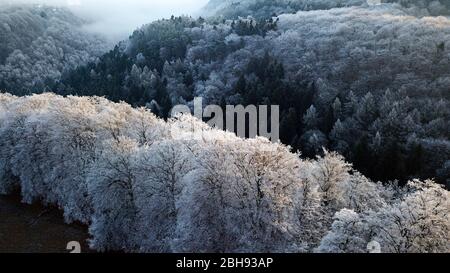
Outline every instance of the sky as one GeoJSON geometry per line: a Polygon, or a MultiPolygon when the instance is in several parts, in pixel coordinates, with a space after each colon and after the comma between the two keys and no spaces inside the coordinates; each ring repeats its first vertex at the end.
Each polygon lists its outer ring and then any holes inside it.
{"type": "Polygon", "coordinates": [[[7,3],[24,3],[53,5],[69,7],[73,11],[80,15],[96,21],[93,25],[89,26],[89,30],[106,34],[113,40],[124,39],[134,30],[142,25],[158,19],[170,17],[172,15],[195,15],[201,8],[207,4],[208,0],[0,0],[0,5],[7,3]]]}

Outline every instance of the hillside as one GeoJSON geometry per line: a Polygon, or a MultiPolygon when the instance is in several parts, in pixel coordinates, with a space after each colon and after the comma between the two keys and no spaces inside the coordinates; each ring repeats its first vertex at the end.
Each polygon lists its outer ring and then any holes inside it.
{"type": "Polygon", "coordinates": [[[7,90],[16,94],[27,94],[49,90],[55,82],[59,81],[62,74],[95,59],[107,50],[106,41],[99,36],[89,33],[83,28],[88,22],[76,16],[66,9],[46,6],[28,5],[5,5],[0,8],[0,90],[7,90]]]}
{"type": "Polygon", "coordinates": [[[217,16],[229,19],[237,19],[240,17],[244,17],[251,16],[258,19],[265,19],[283,14],[292,13],[299,11],[322,10],[326,10],[334,8],[357,6],[361,6],[366,4],[366,0],[236,0],[215,1],[211,0],[203,10],[204,14],[208,16],[217,16]]]}
{"type": "Polygon", "coordinates": [[[265,19],[283,14],[294,13],[298,11],[325,10],[337,8],[356,6],[364,6],[388,3],[392,3],[397,4],[405,9],[408,13],[420,16],[427,16],[450,15],[450,2],[443,0],[424,0],[420,1],[414,0],[328,0],[229,0],[219,1],[211,0],[202,11],[207,16],[214,16],[223,17],[229,19],[236,19],[240,17],[244,17],[251,16],[258,19],[265,19]]]}
{"type": "MultiPolygon", "coordinates": [[[[67,239],[85,241],[87,236],[90,250],[98,252],[156,253],[337,253],[450,253],[450,17],[448,1],[367,0],[211,0],[199,18],[184,16],[158,20],[137,28],[129,37],[108,50],[104,38],[90,31],[95,26],[80,17],[87,8],[91,19],[107,8],[99,2],[91,6],[78,6],[78,17],[65,8],[17,4],[0,7],[0,196],[1,211],[0,240],[3,248],[42,251],[53,248],[62,251],[67,239]],[[211,110],[216,121],[237,121],[225,131],[209,125],[207,118],[170,114],[172,107],[182,105],[196,112],[198,99],[211,110]],[[220,112],[231,106],[280,106],[279,120],[274,107],[267,113],[259,112],[257,123],[251,114],[233,116],[220,120],[220,112]],[[241,138],[233,132],[243,128],[277,131],[279,125],[280,141],[271,141],[263,137],[241,138]],[[19,196],[25,205],[17,205],[19,196]]],[[[133,3],[113,4],[110,11],[127,14],[121,8],[133,3]]],[[[132,4],[138,9],[140,0],[132,4]]]]}
{"type": "Polygon", "coordinates": [[[192,105],[193,97],[203,97],[205,104],[239,104],[248,105],[275,104],[281,107],[281,140],[302,152],[303,156],[312,158],[321,153],[323,147],[338,151],[354,164],[356,168],[373,179],[384,181],[398,179],[404,182],[413,178],[435,178],[442,183],[448,183],[450,160],[449,124],[450,120],[449,92],[450,20],[444,17],[415,17],[398,5],[383,5],[340,8],[328,10],[302,11],[266,20],[249,19],[225,20],[179,17],[154,22],[135,31],[129,40],[122,42],[98,60],[64,75],[61,83],[55,90],[61,94],[100,95],[116,101],[124,100],[135,106],[148,106],[161,117],[166,117],[172,105],[181,104],[192,105]]]}
{"type": "Polygon", "coordinates": [[[419,1],[413,0],[382,0],[382,2],[391,3],[397,3],[401,5],[406,8],[412,13],[421,16],[446,16],[450,15],[450,2],[446,0],[423,0],[419,1]]]}

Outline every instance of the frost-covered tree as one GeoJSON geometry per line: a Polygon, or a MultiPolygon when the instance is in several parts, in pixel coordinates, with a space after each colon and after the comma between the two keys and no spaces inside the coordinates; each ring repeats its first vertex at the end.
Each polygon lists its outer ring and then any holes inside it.
{"type": "Polygon", "coordinates": [[[326,206],[334,207],[338,208],[343,206],[344,202],[346,188],[349,182],[350,176],[349,172],[351,169],[351,165],[345,162],[343,157],[335,153],[331,153],[327,151],[324,151],[324,157],[318,157],[317,168],[313,174],[313,176],[319,186],[319,190],[322,195],[322,199],[326,206]]]}
{"type": "Polygon", "coordinates": [[[410,252],[442,252],[449,247],[450,222],[449,221],[449,195],[448,191],[431,181],[412,181],[407,185],[413,188],[411,193],[407,194],[403,199],[397,203],[390,206],[384,207],[376,214],[369,216],[369,221],[375,230],[376,234],[375,239],[382,245],[382,251],[387,252],[401,253],[410,252]]]}
{"type": "Polygon", "coordinates": [[[367,224],[362,221],[359,214],[351,210],[347,209],[343,209],[335,214],[331,230],[322,240],[317,250],[318,252],[335,253],[353,253],[366,252],[368,242],[366,238],[368,234],[367,229],[367,224]]]}
{"type": "Polygon", "coordinates": [[[96,134],[98,133],[94,116],[96,111],[95,107],[99,102],[99,98],[82,98],[70,97],[59,105],[55,105],[48,118],[52,121],[50,129],[51,135],[49,138],[50,151],[51,157],[48,161],[50,171],[47,172],[48,179],[55,191],[55,195],[59,196],[57,203],[64,208],[64,215],[67,222],[80,221],[84,223],[89,223],[92,212],[92,201],[88,192],[87,179],[90,173],[90,169],[98,157],[98,152],[96,148],[98,144],[96,134]]]}
{"type": "Polygon", "coordinates": [[[381,252],[396,253],[436,253],[445,252],[449,245],[449,192],[432,181],[415,181],[408,183],[409,191],[404,192],[393,203],[359,213],[344,209],[337,213],[331,231],[323,238],[318,251],[323,252],[367,252],[368,244],[373,241],[377,242],[381,247],[381,252]]]}
{"type": "Polygon", "coordinates": [[[141,181],[136,191],[136,200],[137,206],[141,208],[138,212],[138,238],[141,244],[140,251],[149,252],[168,252],[175,251],[173,248],[175,233],[180,208],[178,202],[183,189],[185,187],[183,179],[192,169],[192,162],[186,147],[186,143],[182,141],[177,142],[168,140],[153,143],[152,145],[141,150],[138,155],[136,174],[137,179],[141,181]]]}
{"type": "Polygon", "coordinates": [[[89,194],[92,196],[94,212],[91,218],[92,223],[88,231],[94,236],[90,243],[93,248],[101,250],[127,250],[132,251],[137,249],[134,236],[136,236],[136,218],[138,209],[136,206],[136,201],[137,181],[135,175],[135,157],[137,150],[137,143],[133,140],[121,137],[116,140],[112,139],[105,143],[107,149],[103,150],[101,156],[92,167],[90,174],[87,180],[89,194]]]}

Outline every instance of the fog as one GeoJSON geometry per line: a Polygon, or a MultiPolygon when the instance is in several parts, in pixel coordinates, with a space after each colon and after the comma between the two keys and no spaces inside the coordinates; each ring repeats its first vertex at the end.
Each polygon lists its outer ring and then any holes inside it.
{"type": "Polygon", "coordinates": [[[89,31],[100,32],[106,34],[112,40],[124,39],[135,29],[142,25],[161,18],[166,18],[172,15],[196,15],[199,10],[209,1],[207,0],[0,0],[0,5],[16,4],[20,3],[33,4],[43,4],[68,7],[77,14],[95,22],[88,26],[89,31]]]}

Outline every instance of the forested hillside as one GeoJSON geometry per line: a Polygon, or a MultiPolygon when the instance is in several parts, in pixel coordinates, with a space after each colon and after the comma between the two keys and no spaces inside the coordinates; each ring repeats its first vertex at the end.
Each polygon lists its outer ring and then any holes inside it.
{"type": "Polygon", "coordinates": [[[443,15],[447,16],[450,15],[450,2],[447,0],[383,0],[380,2],[391,3],[397,3],[408,9],[411,12],[423,16],[432,15],[434,16],[443,15]]]}
{"type": "Polygon", "coordinates": [[[338,154],[325,151],[324,155],[314,160],[303,160],[284,145],[271,143],[265,139],[241,139],[230,133],[212,129],[191,116],[181,116],[164,122],[145,108],[136,109],[125,103],[116,104],[99,97],[62,97],[51,94],[17,97],[7,94],[0,95],[0,194],[8,194],[20,188],[24,202],[31,203],[37,201],[55,205],[63,210],[67,222],[80,221],[89,225],[93,249],[102,251],[151,252],[334,252],[366,253],[369,242],[374,240],[379,243],[383,252],[401,253],[412,252],[450,252],[449,192],[432,181],[410,181],[406,187],[399,187],[394,183],[384,185],[373,183],[355,170],[338,154]],[[202,134],[196,139],[192,134],[202,134]]]}
{"type": "Polygon", "coordinates": [[[238,17],[244,17],[251,16],[258,19],[265,19],[287,13],[294,13],[301,10],[305,11],[314,10],[327,10],[333,8],[356,6],[366,5],[367,1],[365,0],[231,0],[217,1],[211,0],[204,9],[204,13],[209,16],[215,16],[224,17],[230,19],[238,19],[238,17]]]}
{"type": "Polygon", "coordinates": [[[57,206],[63,211],[67,223],[80,222],[89,226],[91,248],[100,251],[150,252],[334,252],[368,252],[368,246],[380,245],[382,252],[402,253],[427,252],[450,252],[450,194],[442,184],[450,185],[450,22],[448,1],[283,0],[269,1],[261,0],[223,1],[211,0],[200,18],[174,16],[144,25],[108,52],[102,38],[86,31],[86,22],[65,9],[40,6],[10,6],[0,8],[0,103],[0,194],[11,194],[20,191],[23,202],[57,206]],[[195,96],[203,98],[204,105],[280,105],[280,142],[273,143],[264,138],[245,139],[211,127],[190,115],[168,116],[172,107],[180,103],[192,107],[195,96]]]}
{"type": "Polygon", "coordinates": [[[294,13],[298,11],[325,10],[336,8],[356,6],[365,6],[386,3],[392,3],[397,4],[402,7],[407,11],[412,14],[420,16],[437,15],[450,15],[450,2],[445,0],[218,0],[211,0],[203,11],[205,15],[223,17],[230,19],[236,19],[239,17],[244,17],[251,16],[258,19],[265,19],[287,13],[294,13]]]}
{"type": "MultiPolygon", "coordinates": [[[[229,104],[277,104],[281,106],[281,141],[302,152],[304,157],[313,157],[322,152],[322,147],[337,151],[353,162],[356,168],[373,179],[384,181],[398,179],[405,181],[412,178],[435,178],[442,183],[449,183],[450,171],[450,91],[450,19],[443,17],[423,17],[413,15],[409,9],[396,4],[364,5],[323,10],[302,11],[268,19],[239,19],[235,20],[177,17],[152,23],[135,31],[129,40],[122,42],[98,61],[65,74],[62,81],[54,90],[62,94],[100,95],[116,101],[123,100],[137,106],[147,106],[160,116],[166,117],[171,106],[179,103],[191,105],[194,97],[203,97],[205,103],[222,105],[229,104]]],[[[350,6],[346,0],[339,6],[350,6]]]]}
{"type": "Polygon", "coordinates": [[[83,27],[87,23],[66,9],[34,5],[6,5],[0,7],[0,89],[19,94],[26,94],[43,92],[50,89],[56,81],[59,81],[62,74],[88,62],[105,53],[107,49],[105,40],[98,36],[87,32],[83,27]]]}

